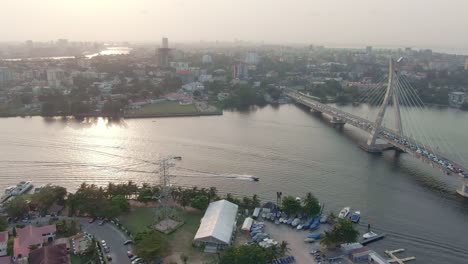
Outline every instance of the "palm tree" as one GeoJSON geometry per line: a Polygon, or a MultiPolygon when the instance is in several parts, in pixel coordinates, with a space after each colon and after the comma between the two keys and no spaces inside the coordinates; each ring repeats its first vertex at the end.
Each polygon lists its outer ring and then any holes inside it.
{"type": "Polygon", "coordinates": [[[208,193],[208,197],[210,201],[212,201],[216,199],[217,195],[217,191],[216,187],[210,187],[208,193]]]}
{"type": "Polygon", "coordinates": [[[288,254],[291,250],[291,248],[289,248],[289,243],[286,241],[282,241],[279,247],[279,252],[281,256],[284,256],[288,254]]]}
{"type": "Polygon", "coordinates": [[[260,205],[260,201],[257,194],[254,194],[252,197],[252,206],[255,207],[259,207],[260,205]]]}

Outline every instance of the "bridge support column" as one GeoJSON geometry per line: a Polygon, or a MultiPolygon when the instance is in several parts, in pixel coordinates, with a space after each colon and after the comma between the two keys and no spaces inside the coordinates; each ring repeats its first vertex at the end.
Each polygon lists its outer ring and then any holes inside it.
{"type": "Polygon", "coordinates": [[[464,178],[462,180],[462,184],[460,189],[457,189],[457,193],[464,197],[467,197],[468,199],[468,179],[464,178]]]}

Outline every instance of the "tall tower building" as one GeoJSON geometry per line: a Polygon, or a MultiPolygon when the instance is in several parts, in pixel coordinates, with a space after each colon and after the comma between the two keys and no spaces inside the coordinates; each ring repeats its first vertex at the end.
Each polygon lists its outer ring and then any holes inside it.
{"type": "Polygon", "coordinates": [[[158,65],[161,67],[168,67],[169,65],[169,54],[171,49],[169,47],[168,42],[168,38],[164,37],[163,39],[162,37],[162,44],[161,48],[158,49],[158,55],[157,53],[158,61],[158,65]]]}

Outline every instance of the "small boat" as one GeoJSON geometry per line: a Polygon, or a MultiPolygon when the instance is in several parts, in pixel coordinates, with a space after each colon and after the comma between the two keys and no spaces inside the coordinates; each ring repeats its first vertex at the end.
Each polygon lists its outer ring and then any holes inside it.
{"type": "Polygon", "coordinates": [[[364,234],[363,237],[365,239],[369,239],[377,236],[379,235],[371,231],[369,232],[364,234]]]}
{"type": "Polygon", "coordinates": [[[318,240],[316,239],[320,239],[321,235],[321,233],[313,233],[309,235],[308,234],[307,238],[312,238],[318,240]]]}
{"type": "Polygon", "coordinates": [[[179,160],[183,159],[182,158],[181,156],[175,156],[174,159],[179,160]]]}
{"type": "Polygon", "coordinates": [[[338,216],[338,218],[341,218],[342,219],[347,217],[350,211],[350,207],[344,207],[340,212],[338,216]]]}
{"type": "Polygon", "coordinates": [[[257,177],[251,177],[253,181],[259,181],[259,178],[257,177]]]}
{"type": "Polygon", "coordinates": [[[360,211],[356,211],[350,215],[352,216],[350,217],[352,222],[354,223],[358,223],[360,220],[360,211]]]}
{"type": "Polygon", "coordinates": [[[300,219],[299,218],[295,218],[292,222],[292,224],[291,222],[292,227],[296,227],[300,222],[300,219]]]}
{"type": "Polygon", "coordinates": [[[320,223],[323,224],[328,222],[328,216],[327,215],[323,215],[320,219],[320,223]]]}

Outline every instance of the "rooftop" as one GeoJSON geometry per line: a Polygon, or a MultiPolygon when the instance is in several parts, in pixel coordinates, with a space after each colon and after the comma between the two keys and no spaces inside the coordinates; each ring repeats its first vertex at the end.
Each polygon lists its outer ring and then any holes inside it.
{"type": "Polygon", "coordinates": [[[235,224],[238,207],[237,205],[226,200],[219,200],[221,201],[212,202],[207,209],[203,218],[202,218],[200,226],[195,236],[194,240],[207,241],[212,241],[214,240],[222,243],[229,244],[231,240],[233,228],[235,224]]]}

